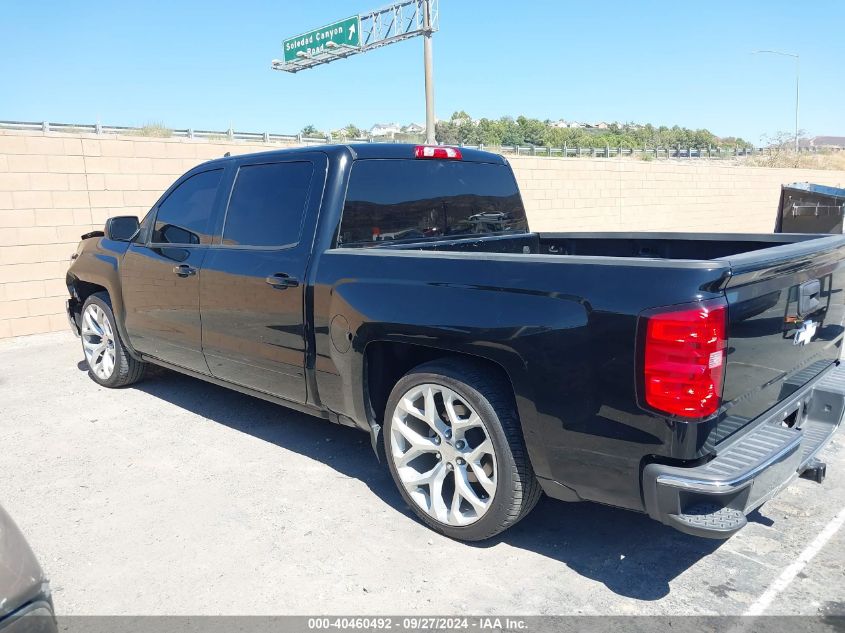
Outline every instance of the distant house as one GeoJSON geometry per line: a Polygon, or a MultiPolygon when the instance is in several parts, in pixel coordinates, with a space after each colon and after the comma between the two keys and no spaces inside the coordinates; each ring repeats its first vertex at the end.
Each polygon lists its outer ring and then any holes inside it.
{"type": "Polygon", "coordinates": [[[590,126],[596,129],[608,129],[609,125],[608,123],[602,121],[600,122],[595,123],[590,126]]]}
{"type": "Polygon", "coordinates": [[[584,127],[584,124],[574,121],[569,121],[562,119],[552,123],[552,127],[559,128],[580,128],[584,127]]]}
{"type": "Polygon", "coordinates": [[[425,126],[415,123],[411,123],[404,127],[401,131],[408,134],[422,134],[425,130],[425,126]]]}
{"type": "Polygon", "coordinates": [[[845,150],[845,136],[816,136],[801,142],[801,145],[805,145],[811,147],[823,149],[828,149],[845,150]]]}
{"type": "Polygon", "coordinates": [[[393,135],[402,131],[401,127],[395,123],[382,124],[378,123],[373,126],[369,131],[369,135],[373,137],[383,137],[388,136],[392,137],[393,135]]]}

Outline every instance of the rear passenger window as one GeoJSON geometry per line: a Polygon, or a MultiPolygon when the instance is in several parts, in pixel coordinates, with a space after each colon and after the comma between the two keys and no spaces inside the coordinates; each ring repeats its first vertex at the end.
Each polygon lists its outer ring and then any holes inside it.
{"type": "Polygon", "coordinates": [[[290,246],[299,241],[303,217],[313,172],[312,162],[284,162],[258,165],[246,165],[239,168],[226,215],[223,237],[223,245],[267,247],[290,246]]]}
{"type": "Polygon", "coordinates": [[[214,201],[223,170],[218,169],[195,174],[180,184],[159,206],[151,241],[155,243],[182,244],[207,244],[211,242],[209,230],[214,201]]]}

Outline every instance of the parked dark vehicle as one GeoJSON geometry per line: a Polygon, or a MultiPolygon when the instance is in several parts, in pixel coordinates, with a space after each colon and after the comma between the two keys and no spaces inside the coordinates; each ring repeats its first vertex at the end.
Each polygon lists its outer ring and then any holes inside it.
{"type": "Polygon", "coordinates": [[[845,379],[838,363],[843,334],[845,236],[598,233],[539,234],[531,231],[510,165],[500,156],[467,149],[367,144],[302,148],[220,159],[195,167],[176,182],[143,219],[113,219],[104,234],[84,238],[67,275],[70,325],[79,333],[93,380],[117,388],[139,380],[150,362],[369,432],[405,499],[425,524],[456,539],[485,540],[514,524],[530,511],[542,492],[565,501],[591,500],[641,512],[687,533],[725,539],[746,524],[746,516],[800,474],[821,481],[825,466],[815,458],[840,422],[845,406],[845,379]]]}
{"type": "Polygon", "coordinates": [[[840,234],[845,233],[845,189],[809,183],[792,183],[782,186],[775,228],[775,232],[840,234]]]}
{"type": "Polygon", "coordinates": [[[4,509],[0,506],[0,633],[55,633],[57,628],[49,585],[36,558],[27,542],[17,526],[4,509]]]}

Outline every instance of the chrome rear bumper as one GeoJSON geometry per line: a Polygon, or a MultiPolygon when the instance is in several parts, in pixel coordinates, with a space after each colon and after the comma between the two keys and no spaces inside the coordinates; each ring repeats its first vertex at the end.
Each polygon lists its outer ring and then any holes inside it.
{"type": "Polygon", "coordinates": [[[797,391],[718,449],[718,455],[706,464],[689,468],[650,463],[643,470],[642,482],[645,505],[650,516],[664,523],[689,534],[713,538],[727,538],[747,524],[746,515],[773,497],[805,470],[812,469],[815,480],[825,469],[814,458],[827,443],[839,425],[845,412],[845,366],[837,365],[797,391]]]}

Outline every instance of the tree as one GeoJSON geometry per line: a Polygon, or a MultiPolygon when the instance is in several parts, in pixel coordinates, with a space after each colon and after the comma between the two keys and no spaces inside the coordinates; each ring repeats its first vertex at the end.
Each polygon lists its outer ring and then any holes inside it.
{"type": "Polygon", "coordinates": [[[484,118],[479,121],[477,128],[480,142],[486,145],[501,145],[503,141],[501,131],[496,121],[484,118]]]}
{"type": "Polygon", "coordinates": [[[608,125],[607,129],[561,128],[555,127],[551,119],[542,120],[520,116],[516,118],[505,116],[498,119],[482,119],[475,121],[466,111],[460,110],[453,113],[449,120],[436,122],[436,135],[439,142],[447,144],[502,146],[530,145],[544,147],[621,147],[625,148],[684,147],[749,147],[748,142],[732,137],[721,138],[706,129],[692,129],[675,125],[671,127],[648,124],[641,125],[634,122],[622,124],[615,122],[608,125]]]}
{"type": "Polygon", "coordinates": [[[325,135],[318,130],[315,126],[309,124],[301,130],[300,134],[305,137],[320,137],[325,135]]]}
{"type": "Polygon", "coordinates": [[[522,134],[516,121],[511,117],[506,116],[500,118],[498,122],[498,126],[500,130],[501,138],[503,144],[513,146],[518,145],[523,142],[522,134]]]}
{"type": "Polygon", "coordinates": [[[462,110],[453,113],[450,120],[454,123],[461,125],[468,124],[472,124],[472,119],[469,114],[462,110]]]}
{"type": "Polygon", "coordinates": [[[459,126],[451,121],[437,121],[435,128],[436,138],[441,143],[451,145],[455,145],[460,143],[459,126]]]}
{"type": "Polygon", "coordinates": [[[348,138],[360,138],[366,135],[365,134],[364,131],[359,128],[355,125],[350,123],[342,129],[342,133],[348,138]]]}
{"type": "Polygon", "coordinates": [[[531,119],[521,116],[516,119],[522,142],[532,145],[543,145],[543,138],[548,127],[541,121],[537,119],[531,119]]]}

